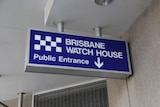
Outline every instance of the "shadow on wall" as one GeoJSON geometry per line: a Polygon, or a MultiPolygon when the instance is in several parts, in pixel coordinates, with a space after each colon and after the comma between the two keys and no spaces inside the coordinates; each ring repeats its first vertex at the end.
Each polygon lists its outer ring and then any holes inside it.
{"type": "Polygon", "coordinates": [[[0,107],[9,107],[1,102],[0,103],[0,107]]]}

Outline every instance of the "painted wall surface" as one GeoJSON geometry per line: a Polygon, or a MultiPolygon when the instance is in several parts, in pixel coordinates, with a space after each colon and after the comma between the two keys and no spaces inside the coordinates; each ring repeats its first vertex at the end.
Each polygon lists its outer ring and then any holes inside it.
{"type": "Polygon", "coordinates": [[[110,107],[159,107],[160,103],[160,0],[153,0],[150,5],[145,11],[128,30],[124,36],[124,38],[127,38],[129,42],[130,46],[131,55],[132,63],[132,67],[134,74],[133,76],[128,79],[127,80],[127,85],[126,83],[121,81],[122,80],[107,80],[108,85],[109,99],[110,107]],[[127,101],[127,97],[125,97],[126,93],[126,90],[129,94],[128,93],[128,104],[127,101]],[[123,87],[128,86],[128,89],[123,87]]]}
{"type": "Polygon", "coordinates": [[[153,0],[151,4],[142,15],[130,28],[127,33],[128,38],[130,45],[132,61],[132,66],[134,74],[131,78],[128,79],[128,84],[130,100],[131,107],[159,107],[160,103],[160,53],[160,0],[153,0]]]}
{"type": "MultiPolygon", "coordinates": [[[[32,101],[32,95],[25,95],[23,99],[23,107],[31,107],[32,101]]],[[[9,107],[18,107],[18,99],[11,99],[13,100],[9,100],[2,102],[5,104],[9,107]]]]}
{"type": "Polygon", "coordinates": [[[108,94],[109,106],[110,107],[129,107],[128,94],[126,82],[126,80],[121,80],[111,79],[107,79],[108,94]]]}

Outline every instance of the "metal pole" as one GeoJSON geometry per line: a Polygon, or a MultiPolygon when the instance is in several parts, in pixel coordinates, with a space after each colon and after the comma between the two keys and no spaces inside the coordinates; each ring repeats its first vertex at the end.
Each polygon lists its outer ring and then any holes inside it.
{"type": "Polygon", "coordinates": [[[23,94],[25,93],[20,92],[22,93],[18,93],[18,107],[22,107],[23,105],[23,94]]]}
{"type": "Polygon", "coordinates": [[[58,22],[57,25],[59,33],[60,32],[64,32],[64,23],[62,22],[58,22]]]}
{"type": "Polygon", "coordinates": [[[95,33],[97,37],[101,37],[102,36],[101,27],[96,27],[94,28],[95,32],[95,33]]]}

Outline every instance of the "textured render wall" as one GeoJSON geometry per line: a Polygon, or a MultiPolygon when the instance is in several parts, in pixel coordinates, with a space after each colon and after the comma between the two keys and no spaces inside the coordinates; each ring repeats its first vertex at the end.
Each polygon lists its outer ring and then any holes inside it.
{"type": "Polygon", "coordinates": [[[107,79],[108,96],[109,103],[109,107],[129,107],[128,94],[126,82],[126,80],[121,80],[111,79],[107,79]]]}
{"type": "Polygon", "coordinates": [[[128,82],[130,101],[131,107],[160,107],[160,0],[152,0],[151,4],[138,20],[131,26],[127,33],[128,38],[130,45],[132,59],[133,69],[134,74],[130,79],[129,77],[128,82]]]}
{"type": "MultiPolygon", "coordinates": [[[[31,107],[32,103],[32,95],[26,95],[25,97],[24,95],[23,102],[23,107],[31,107]]],[[[3,103],[7,105],[9,107],[18,107],[18,99],[11,99],[13,100],[4,101],[3,103]]]]}
{"type": "Polygon", "coordinates": [[[109,102],[110,107],[159,107],[160,105],[160,0],[152,0],[151,4],[129,29],[124,36],[124,38],[127,38],[130,44],[131,55],[132,59],[132,67],[134,74],[133,76],[128,79],[127,78],[127,83],[122,80],[115,80],[107,79],[108,86],[109,102]],[[128,101],[127,98],[127,93],[128,95],[128,101]]]}

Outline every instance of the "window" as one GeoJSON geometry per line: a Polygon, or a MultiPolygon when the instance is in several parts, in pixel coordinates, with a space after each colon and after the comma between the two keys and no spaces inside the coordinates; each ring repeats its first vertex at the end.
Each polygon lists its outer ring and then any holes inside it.
{"type": "Polygon", "coordinates": [[[34,96],[34,107],[108,107],[107,87],[105,79],[102,81],[100,81],[92,83],[82,85],[73,87],[60,90],[56,91],[54,91],[37,95],[34,96]]]}

